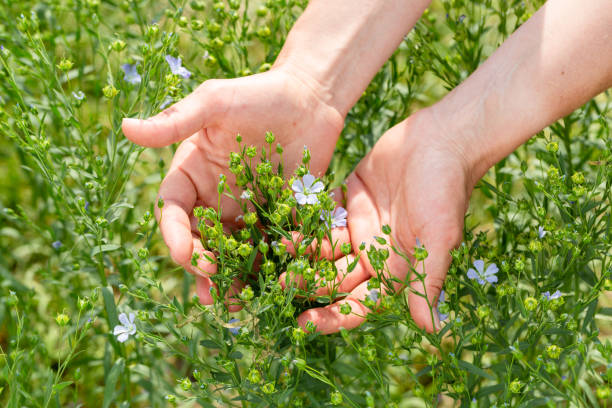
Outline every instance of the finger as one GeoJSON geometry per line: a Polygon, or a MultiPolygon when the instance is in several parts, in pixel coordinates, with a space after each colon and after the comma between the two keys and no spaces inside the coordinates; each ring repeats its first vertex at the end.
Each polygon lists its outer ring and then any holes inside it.
{"type": "Polygon", "coordinates": [[[160,197],[164,200],[164,204],[161,209],[156,207],[156,215],[160,225],[160,229],[165,242],[169,249],[171,256],[175,262],[188,269],[193,251],[193,243],[190,223],[188,214],[190,214],[196,199],[196,194],[194,186],[186,175],[175,168],[171,170],[162,182],[159,192],[160,197]]]}
{"type": "Polygon", "coordinates": [[[196,265],[190,264],[188,270],[190,272],[195,275],[206,277],[216,274],[217,270],[217,266],[215,262],[215,258],[213,253],[207,250],[205,250],[199,238],[194,234],[192,238],[193,246],[193,253],[197,254],[197,260],[196,265]]]}
{"type": "MultiPolygon", "coordinates": [[[[343,256],[340,246],[344,243],[350,243],[350,238],[348,228],[344,227],[337,228],[333,228],[330,233],[331,237],[331,241],[326,235],[321,242],[320,255],[316,258],[321,259],[335,260],[343,256]]],[[[281,242],[286,245],[288,253],[296,256],[297,250],[304,238],[299,232],[293,231],[291,233],[292,239],[281,238],[281,242]]],[[[318,240],[314,239],[306,249],[305,254],[312,254],[317,252],[318,244],[318,240]]]]}
{"type": "Polygon", "coordinates": [[[371,291],[367,288],[368,281],[362,282],[345,298],[325,307],[309,309],[302,313],[298,318],[298,323],[305,331],[307,322],[311,322],[316,326],[316,331],[322,334],[329,334],[337,332],[342,328],[349,330],[358,326],[364,322],[370,310],[359,301],[364,301],[371,291]],[[348,315],[341,313],[341,306],[346,303],[350,305],[351,311],[348,315]]]}
{"type": "Polygon", "coordinates": [[[228,311],[232,313],[240,311],[242,308],[242,304],[238,297],[245,285],[244,283],[236,279],[233,282],[230,288],[226,294],[226,304],[228,308],[228,311]]]}
{"type": "Polygon", "coordinates": [[[214,301],[213,296],[212,298],[211,290],[214,290],[214,284],[210,278],[199,275],[195,275],[196,285],[196,293],[198,297],[201,304],[206,305],[211,305],[214,301]]]}
{"type": "Polygon", "coordinates": [[[163,147],[185,139],[203,128],[209,126],[219,106],[217,92],[212,90],[213,82],[207,81],[201,85],[192,93],[172,106],[155,116],[145,120],[130,118],[124,118],[122,124],[123,132],[128,139],[137,144],[148,147],[163,147]]]}
{"type": "Polygon", "coordinates": [[[437,307],[437,301],[444,283],[451,260],[450,251],[455,245],[447,240],[448,245],[432,244],[431,247],[427,247],[427,242],[423,242],[428,252],[428,257],[415,268],[420,273],[425,275],[424,281],[411,277],[409,300],[409,306],[411,315],[415,323],[429,332],[437,331],[441,329],[437,307]]]}

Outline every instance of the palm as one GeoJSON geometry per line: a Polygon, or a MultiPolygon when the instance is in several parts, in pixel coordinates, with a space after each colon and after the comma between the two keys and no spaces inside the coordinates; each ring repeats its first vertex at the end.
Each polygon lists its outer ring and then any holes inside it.
{"type": "MultiPolygon", "coordinates": [[[[450,261],[449,251],[458,244],[461,238],[463,219],[469,197],[465,173],[460,161],[443,148],[420,142],[425,135],[416,129],[423,126],[415,120],[410,120],[392,129],[383,136],[372,151],[363,160],[347,181],[347,226],[352,246],[356,248],[364,241],[367,245],[373,241],[373,236],[381,236],[383,224],[391,227],[393,244],[404,253],[412,254],[418,237],[430,254],[425,262],[425,284],[429,301],[433,304],[441,289],[450,261]]],[[[369,295],[368,281],[375,273],[363,253],[358,267],[343,278],[341,291],[352,293],[347,298],[327,307],[306,311],[300,318],[301,323],[312,320],[322,333],[337,331],[340,327],[351,328],[361,323],[362,319],[357,316],[369,312],[360,302],[369,295]],[[339,304],[349,301],[355,314],[346,316],[339,313],[339,304]]],[[[420,282],[413,282],[409,299],[412,316],[418,325],[433,331],[429,304],[423,297],[412,292],[425,293],[420,282]]],[[[409,266],[405,260],[391,251],[388,261],[389,271],[402,282],[406,279],[409,266]]]]}
{"type": "MultiPolygon", "coordinates": [[[[162,234],[174,260],[194,273],[199,274],[197,292],[204,304],[212,301],[208,290],[213,283],[205,275],[216,273],[215,267],[202,258],[195,269],[190,263],[193,251],[204,252],[197,235],[192,209],[197,206],[217,207],[219,174],[228,175],[229,185],[234,183],[228,168],[229,153],[238,149],[236,137],[240,132],[244,144],[263,147],[265,132],[272,131],[284,149],[283,161],[289,172],[300,163],[305,143],[313,153],[311,168],[313,173],[323,173],[327,168],[343,123],[342,118],[338,112],[322,102],[310,87],[281,71],[271,71],[266,73],[238,79],[208,81],[186,98],[154,118],[144,121],[125,121],[124,130],[125,135],[138,144],[154,147],[164,146],[185,139],[180,145],[173,159],[170,170],[160,186],[159,195],[164,199],[163,218],[157,213],[162,234]]],[[[224,225],[231,226],[241,209],[235,202],[224,196],[222,203],[224,225]]],[[[278,161],[279,157],[275,155],[272,160],[278,161]]]]}

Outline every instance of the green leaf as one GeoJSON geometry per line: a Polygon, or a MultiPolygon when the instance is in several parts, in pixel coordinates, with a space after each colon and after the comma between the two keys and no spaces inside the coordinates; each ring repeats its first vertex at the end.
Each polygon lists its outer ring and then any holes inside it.
{"type": "Polygon", "coordinates": [[[472,364],[462,360],[461,359],[458,363],[459,367],[460,367],[478,376],[486,378],[492,380],[496,380],[496,378],[482,369],[472,364]]]}
{"type": "Polygon", "coordinates": [[[308,375],[326,384],[335,388],[335,387],[331,381],[317,371],[307,366],[304,370],[308,375]]]}
{"type": "Polygon", "coordinates": [[[92,251],[91,256],[93,257],[99,254],[99,253],[108,252],[114,251],[122,247],[120,246],[122,245],[114,244],[107,244],[103,245],[100,245],[95,247],[92,251]]]}
{"type": "Polygon", "coordinates": [[[53,387],[53,391],[57,393],[58,393],[65,388],[70,385],[73,384],[73,381],[65,381],[54,385],[53,387]]]}
{"type": "Polygon", "coordinates": [[[358,255],[349,265],[347,274],[353,271],[357,265],[359,261],[360,257],[360,255],[358,255]]]}
{"type": "Polygon", "coordinates": [[[201,345],[208,348],[215,349],[219,349],[221,348],[218,344],[211,340],[206,339],[201,341],[200,340],[200,345],[201,345]]]}
{"type": "Polygon", "coordinates": [[[116,308],[114,296],[113,291],[111,287],[102,287],[102,294],[104,302],[105,309],[107,314],[107,318],[109,325],[109,327],[113,328],[119,324],[118,315],[116,308]]]}
{"type": "Polygon", "coordinates": [[[116,394],[116,390],[115,390],[117,382],[124,369],[124,360],[120,357],[114,364],[109,373],[105,379],[104,394],[102,408],[108,408],[115,398],[116,394]]]}

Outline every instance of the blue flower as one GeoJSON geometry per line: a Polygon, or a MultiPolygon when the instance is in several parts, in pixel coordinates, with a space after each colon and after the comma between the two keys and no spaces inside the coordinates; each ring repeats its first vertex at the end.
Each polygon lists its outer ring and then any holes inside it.
{"type": "Polygon", "coordinates": [[[61,241],[57,240],[58,241],[54,241],[51,245],[54,249],[58,249],[62,247],[62,245],[63,245],[61,241]]]}
{"type": "Polygon", "coordinates": [[[379,291],[378,291],[375,289],[371,289],[368,296],[373,302],[377,302],[379,297],[379,291]]]}
{"type": "Polygon", "coordinates": [[[471,280],[477,279],[478,283],[483,286],[486,282],[493,283],[499,281],[496,275],[499,270],[496,264],[493,263],[487,267],[486,272],[484,268],[485,264],[483,260],[476,260],[472,263],[475,269],[469,268],[467,272],[467,277],[471,280]]]}
{"type": "Polygon", "coordinates": [[[129,83],[135,85],[140,83],[142,79],[140,75],[138,74],[137,69],[137,64],[124,64],[120,66],[124,73],[124,80],[129,83]]]}
{"type": "Polygon", "coordinates": [[[172,73],[186,79],[190,78],[191,72],[182,66],[182,62],[180,57],[173,57],[170,55],[165,55],[165,59],[170,67],[172,73]]]}
{"type": "Polygon", "coordinates": [[[239,322],[239,319],[235,318],[233,318],[228,321],[228,323],[232,326],[228,327],[228,328],[231,333],[235,336],[239,334],[240,332],[240,326],[234,324],[239,322]]]}
{"type": "MultiPolygon", "coordinates": [[[[437,314],[438,312],[438,317],[440,322],[444,321],[448,318],[449,314],[441,313],[438,310],[438,308],[436,308],[437,314]]],[[[439,296],[438,301],[438,306],[445,303],[445,292],[446,291],[442,290],[439,296]]]]}
{"type": "Polygon", "coordinates": [[[318,202],[317,194],[324,190],[324,184],[320,181],[315,182],[316,178],[309,173],[305,175],[300,179],[295,180],[292,185],[292,189],[295,193],[295,197],[297,202],[301,205],[312,204],[317,204],[318,202]]]}
{"type": "Polygon", "coordinates": [[[326,225],[331,229],[341,227],[347,227],[347,211],[343,207],[339,206],[332,211],[322,211],[321,220],[325,221],[326,225]],[[331,226],[328,221],[331,219],[331,226]]]}
{"type": "Polygon", "coordinates": [[[549,291],[547,291],[541,294],[548,300],[552,300],[560,298],[562,295],[562,293],[558,290],[551,295],[549,291]]]}
{"type": "Polygon", "coordinates": [[[538,237],[541,239],[543,239],[547,233],[542,226],[539,226],[538,229],[538,237]]]}
{"type": "Polygon", "coordinates": [[[160,106],[159,109],[162,110],[163,110],[172,103],[173,103],[173,99],[171,97],[167,97],[160,106]]]}

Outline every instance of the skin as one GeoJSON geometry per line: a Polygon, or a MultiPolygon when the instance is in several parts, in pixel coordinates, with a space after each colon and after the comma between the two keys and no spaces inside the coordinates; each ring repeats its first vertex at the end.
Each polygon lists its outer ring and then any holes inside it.
{"type": "MultiPolygon", "coordinates": [[[[569,113],[612,84],[612,7],[608,0],[594,0],[585,3],[572,0],[549,0],[530,20],[512,35],[479,69],[440,102],[415,114],[385,133],[347,181],[348,227],[335,232],[338,242],[351,241],[354,248],[380,234],[383,224],[391,225],[394,244],[407,253],[412,253],[417,236],[427,249],[429,257],[416,269],[426,274],[425,287],[414,284],[408,294],[412,317],[418,325],[432,331],[438,326],[429,308],[438,298],[450,263],[449,251],[458,245],[462,237],[463,219],[473,187],[489,168],[542,128],[569,113]],[[428,301],[414,293],[427,294],[428,301]]],[[[262,145],[265,130],[274,131],[286,149],[285,162],[298,163],[305,139],[312,151],[314,172],[322,172],[328,164],[345,115],[376,72],[429,2],[415,2],[414,8],[397,1],[362,1],[363,8],[334,1],[314,1],[309,6],[292,31],[273,71],[238,80],[214,81],[218,88],[198,91],[162,115],[145,122],[124,121],[124,134],[138,144],[160,147],[191,135],[178,149],[170,171],[159,190],[166,203],[161,228],[173,258],[184,266],[194,248],[187,215],[196,203],[211,205],[219,173],[229,174],[225,165],[236,132],[241,131],[247,143],[262,145]],[[271,113],[264,101],[274,103],[282,115],[271,113]],[[368,49],[368,58],[361,60],[362,49],[368,49]],[[257,87],[259,79],[269,81],[266,86],[257,87]],[[300,98],[292,99],[292,92],[300,92],[300,98]]],[[[329,307],[310,309],[297,318],[302,327],[311,320],[323,334],[361,325],[368,310],[359,302],[368,293],[367,282],[373,272],[365,260],[344,279],[342,290],[352,294],[329,307]],[[338,313],[341,302],[350,302],[354,313],[347,316],[338,313]]],[[[389,259],[390,273],[404,280],[408,264],[393,254],[389,259]]],[[[211,303],[205,293],[211,284],[203,275],[197,281],[202,303],[211,303]]],[[[203,264],[200,270],[214,274],[214,265],[203,264]]]]}
{"type": "MultiPolygon", "coordinates": [[[[229,153],[237,149],[236,136],[240,132],[244,145],[263,146],[265,133],[270,130],[284,149],[283,160],[288,171],[293,171],[302,158],[304,144],[312,149],[311,173],[322,176],[328,166],[347,113],[375,74],[415,23],[430,0],[413,0],[413,7],[405,8],[402,0],[358,0],[351,2],[340,0],[313,0],[292,29],[274,67],[269,72],[236,79],[206,81],[187,97],[155,117],[143,120],[125,118],[122,125],[125,136],[135,143],[149,147],[162,147],[181,141],[168,172],[160,187],[159,194],[164,200],[163,217],[156,211],[162,234],[174,261],[196,275],[197,294],[203,304],[212,304],[210,275],[216,273],[216,267],[201,256],[197,268],[191,265],[192,252],[205,253],[198,239],[192,208],[199,206],[217,207],[217,185],[220,174],[228,175],[229,185],[233,182],[228,166],[229,153]],[[354,64],[366,46],[377,51],[359,64],[354,64]]],[[[224,226],[233,227],[235,218],[241,211],[235,202],[225,198],[222,202],[224,226]]],[[[239,290],[241,285],[236,281],[235,290],[239,290]]]]}
{"type": "MultiPolygon", "coordinates": [[[[463,219],[473,187],[488,169],[546,126],[576,109],[594,96],[612,85],[612,5],[604,0],[598,0],[580,4],[571,0],[550,0],[465,81],[435,105],[419,112],[387,131],[348,179],[348,234],[354,247],[362,241],[371,242],[372,235],[379,235],[384,223],[391,226],[396,245],[407,253],[412,253],[417,236],[429,252],[424,271],[420,266],[416,269],[426,273],[425,288],[430,305],[436,303],[451,261],[450,250],[459,244],[462,236],[463,219]]],[[[343,291],[353,291],[347,298],[327,307],[308,310],[298,319],[303,328],[311,320],[322,333],[332,333],[344,328],[353,328],[362,323],[368,310],[358,301],[365,298],[371,270],[365,263],[363,268],[367,273],[354,271],[355,277],[346,277],[343,291]],[[345,317],[339,311],[340,303],[350,302],[354,313],[345,317]]],[[[417,324],[431,331],[439,324],[431,316],[428,302],[411,291],[409,297],[411,315],[417,324]]],[[[407,266],[393,256],[389,259],[391,272],[402,279],[407,266]]],[[[411,289],[426,293],[417,284],[411,289]]]]}

